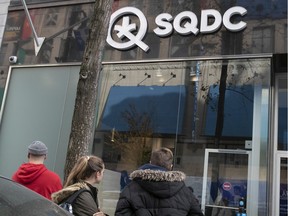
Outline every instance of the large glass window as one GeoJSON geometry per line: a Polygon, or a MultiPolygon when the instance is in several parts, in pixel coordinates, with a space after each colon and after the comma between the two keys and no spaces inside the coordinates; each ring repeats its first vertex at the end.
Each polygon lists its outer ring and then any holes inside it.
{"type": "Polygon", "coordinates": [[[274,215],[281,216],[286,216],[288,212],[288,186],[287,188],[288,183],[287,178],[288,180],[287,170],[288,164],[287,131],[287,73],[280,74],[276,74],[275,91],[275,125],[274,132],[275,130],[274,145],[274,153],[273,168],[272,172],[273,176],[273,199],[271,199],[272,205],[272,211],[274,215]]]}
{"type": "Polygon", "coordinates": [[[272,42],[274,37],[273,36],[274,29],[271,27],[264,27],[260,28],[257,28],[253,29],[252,39],[252,43],[253,51],[256,53],[264,53],[271,52],[273,49],[273,44],[272,42]]]}
{"type": "MultiPolygon", "coordinates": [[[[120,181],[121,171],[131,172],[144,163],[149,162],[149,157],[152,150],[159,147],[168,147],[175,153],[174,168],[187,174],[186,184],[193,188],[197,197],[202,201],[202,191],[205,150],[209,149],[244,150],[251,151],[251,159],[249,163],[236,156],[226,158],[220,162],[229,170],[237,172],[237,167],[241,167],[246,170],[251,167],[250,179],[224,179],[217,175],[220,179],[214,179],[210,182],[213,187],[209,187],[211,198],[210,203],[216,202],[215,189],[219,188],[221,182],[244,182],[254,189],[251,193],[252,199],[257,201],[246,206],[254,216],[266,212],[266,191],[267,166],[266,162],[268,131],[268,101],[270,77],[270,59],[236,59],[226,60],[192,61],[182,61],[109,64],[104,64],[102,73],[99,97],[95,136],[92,153],[100,156],[104,159],[108,172],[104,175],[108,180],[103,182],[103,201],[104,205],[109,199],[109,207],[113,215],[113,206],[111,199],[115,205],[120,191],[120,181]]],[[[230,172],[229,177],[239,176],[230,172]]],[[[233,207],[237,206],[234,202],[233,207]]]]}
{"type": "Polygon", "coordinates": [[[287,121],[287,79],[279,79],[278,100],[278,145],[277,150],[282,150],[287,151],[288,149],[288,140],[287,121]]]}
{"type": "Polygon", "coordinates": [[[279,216],[284,216],[288,214],[288,194],[288,189],[287,185],[288,179],[288,158],[281,158],[280,167],[280,187],[279,208],[279,216]]]}

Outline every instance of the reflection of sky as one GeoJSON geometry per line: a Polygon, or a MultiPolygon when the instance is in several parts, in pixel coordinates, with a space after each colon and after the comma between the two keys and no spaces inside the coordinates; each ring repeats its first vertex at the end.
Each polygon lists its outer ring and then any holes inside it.
{"type": "MultiPolygon", "coordinates": [[[[236,87],[227,88],[225,92],[224,113],[222,136],[235,137],[252,137],[253,106],[253,102],[254,96],[253,86],[234,86],[236,87]]],[[[204,135],[209,136],[215,136],[215,132],[217,120],[217,114],[219,91],[219,86],[210,86],[209,90],[209,94],[211,99],[207,104],[206,122],[204,131],[204,135]]]]}
{"type": "Polygon", "coordinates": [[[151,126],[155,134],[156,133],[161,133],[174,134],[181,129],[178,127],[182,125],[185,96],[185,86],[113,86],[110,90],[105,106],[103,114],[98,129],[103,130],[110,130],[113,128],[118,131],[129,131],[131,126],[127,118],[123,117],[123,114],[128,112],[133,115],[131,107],[135,108],[135,112],[139,115],[134,114],[135,120],[140,120],[146,115],[151,119],[151,126]]]}
{"type": "Polygon", "coordinates": [[[287,17],[287,0],[238,0],[236,4],[238,6],[242,6],[247,9],[247,18],[265,18],[263,17],[269,18],[283,18],[287,17]]]}

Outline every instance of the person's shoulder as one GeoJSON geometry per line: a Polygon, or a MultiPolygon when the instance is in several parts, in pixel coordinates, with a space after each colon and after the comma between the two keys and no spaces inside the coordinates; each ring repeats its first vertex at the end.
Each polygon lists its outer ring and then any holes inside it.
{"type": "Polygon", "coordinates": [[[48,178],[52,178],[56,180],[60,180],[61,182],[61,179],[59,175],[55,172],[51,170],[47,169],[45,173],[45,176],[48,178]]]}
{"type": "Polygon", "coordinates": [[[47,173],[52,174],[50,175],[55,175],[59,176],[57,173],[47,168],[47,173]]]}
{"type": "Polygon", "coordinates": [[[79,195],[80,196],[84,197],[87,196],[92,196],[93,195],[91,190],[86,188],[83,188],[79,190],[81,190],[81,191],[79,195]]]}
{"type": "Polygon", "coordinates": [[[95,201],[95,197],[93,195],[92,191],[89,189],[82,188],[76,200],[77,200],[77,202],[81,201],[89,203],[93,201],[94,203],[95,201]]]}
{"type": "Polygon", "coordinates": [[[190,186],[186,186],[184,182],[184,185],[179,192],[180,192],[181,196],[189,197],[193,197],[195,196],[194,193],[194,189],[190,186]]]}
{"type": "Polygon", "coordinates": [[[138,181],[133,181],[133,180],[129,182],[130,183],[126,185],[123,189],[120,194],[123,196],[127,196],[130,197],[131,195],[132,194],[137,193],[141,191],[145,191],[144,188],[141,187],[137,182],[138,181]]]}

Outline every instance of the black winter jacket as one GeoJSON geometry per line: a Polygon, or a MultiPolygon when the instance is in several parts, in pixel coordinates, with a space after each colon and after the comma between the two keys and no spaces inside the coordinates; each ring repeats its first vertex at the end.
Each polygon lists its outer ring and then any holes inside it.
{"type": "Polygon", "coordinates": [[[165,171],[146,169],[144,170],[137,170],[131,173],[132,182],[126,186],[120,195],[116,209],[115,216],[201,216],[203,215],[198,202],[191,189],[190,189],[185,185],[184,180],[186,176],[183,172],[177,171],[165,171]]]}

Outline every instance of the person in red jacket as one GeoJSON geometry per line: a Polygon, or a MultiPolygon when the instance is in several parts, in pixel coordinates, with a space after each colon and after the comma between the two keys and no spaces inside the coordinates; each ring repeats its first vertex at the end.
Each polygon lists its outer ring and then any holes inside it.
{"type": "Polygon", "coordinates": [[[51,194],[60,190],[63,188],[60,177],[55,173],[46,168],[44,164],[48,151],[47,147],[43,142],[39,141],[33,141],[28,147],[28,163],[23,163],[13,175],[12,179],[17,182],[36,192],[50,200],[51,200],[51,194]]]}

